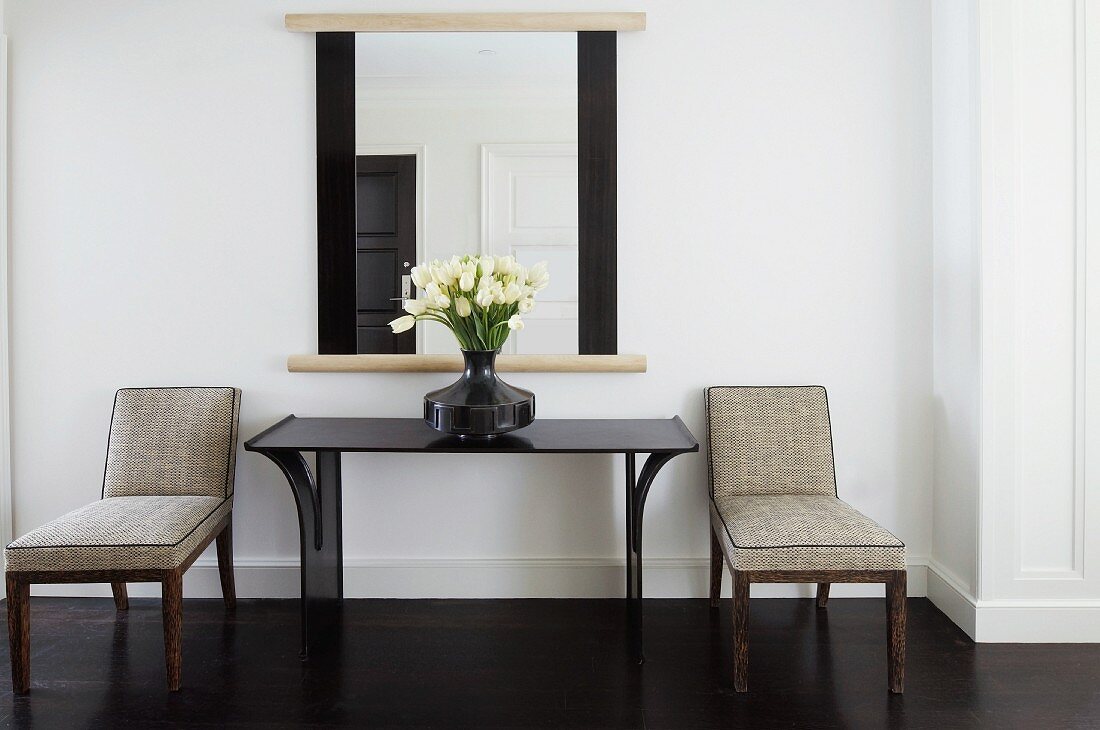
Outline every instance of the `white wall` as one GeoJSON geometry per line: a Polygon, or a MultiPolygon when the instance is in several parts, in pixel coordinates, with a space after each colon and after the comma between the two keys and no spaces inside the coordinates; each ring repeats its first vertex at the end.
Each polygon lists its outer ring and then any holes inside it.
{"type": "MultiPolygon", "coordinates": [[[[513,380],[538,392],[541,417],[669,416],[677,412],[702,437],[702,387],[716,383],[822,383],[830,388],[841,495],[903,538],[917,567],[930,556],[932,495],[930,18],[927,2],[650,1],[647,32],[621,34],[619,48],[619,347],[650,356],[647,375],[528,374],[513,380]]],[[[246,438],[285,414],[416,416],[422,394],[449,379],[443,375],[286,373],[285,355],[316,351],[313,38],[281,29],[286,11],[542,10],[544,1],[464,0],[440,4],[242,0],[157,2],[16,0],[6,8],[12,60],[12,332],[14,509],[17,532],[25,531],[98,496],[111,395],[118,386],[231,383],[244,388],[242,433],[246,438]]],[[[622,464],[607,457],[387,456],[346,458],[344,503],[348,595],[619,595],[622,589],[622,464]]],[[[708,548],[704,459],[697,454],[674,460],[654,486],[646,513],[647,592],[651,595],[705,595],[708,548]]],[[[298,546],[293,501],[275,466],[243,452],[238,463],[235,539],[241,595],[294,595],[298,546]]],[[[217,592],[210,567],[189,572],[188,595],[217,592]]],[[[636,9],[627,0],[581,0],[576,10],[636,9]]],[[[919,566],[910,589],[922,593],[919,566]]]]}
{"type": "Polygon", "coordinates": [[[933,367],[934,471],[932,560],[935,569],[969,593],[976,592],[979,459],[980,350],[979,345],[979,224],[978,175],[977,32],[976,3],[953,0],[932,0],[933,241],[933,367]]]}

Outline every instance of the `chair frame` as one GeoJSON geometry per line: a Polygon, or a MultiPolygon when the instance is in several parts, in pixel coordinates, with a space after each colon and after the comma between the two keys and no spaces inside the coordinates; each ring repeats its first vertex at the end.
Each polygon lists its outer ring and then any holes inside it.
{"type": "MultiPolygon", "coordinates": [[[[730,568],[733,586],[733,622],[734,644],[733,681],[735,692],[747,692],[748,650],[748,624],[750,589],[751,583],[817,583],[816,605],[821,611],[827,608],[830,587],[831,583],[884,583],[886,591],[887,624],[888,674],[889,691],[893,693],[903,693],[905,671],[907,574],[906,570],[892,570],[744,571],[730,568]]],[[[711,557],[710,606],[716,609],[720,606],[723,560],[730,564],[722,541],[711,527],[711,557]]]]}
{"type": "Polygon", "coordinates": [[[210,544],[215,540],[223,599],[227,610],[234,611],[236,604],[232,548],[232,513],[231,511],[176,569],[150,569],[59,571],[6,571],[7,612],[13,686],[15,694],[26,694],[30,687],[30,635],[29,602],[31,584],[111,583],[116,610],[120,612],[129,610],[126,583],[161,582],[165,654],[168,689],[173,692],[179,690],[181,679],[182,599],[182,582],[184,573],[210,544]]]}

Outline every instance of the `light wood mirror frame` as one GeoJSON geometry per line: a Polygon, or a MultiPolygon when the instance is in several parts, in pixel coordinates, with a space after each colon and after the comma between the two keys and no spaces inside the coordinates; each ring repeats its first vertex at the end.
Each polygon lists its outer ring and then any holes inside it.
{"type": "Polygon", "coordinates": [[[501,355],[498,364],[503,372],[646,372],[646,356],[617,354],[616,33],[622,30],[644,30],[645,13],[436,13],[432,14],[287,14],[284,21],[288,30],[316,33],[316,57],[318,289],[318,355],[291,355],[287,367],[291,372],[424,372],[461,371],[460,355],[356,355],[354,247],[345,244],[355,236],[355,33],[365,32],[578,32],[579,302],[580,332],[577,355],[501,355]]]}

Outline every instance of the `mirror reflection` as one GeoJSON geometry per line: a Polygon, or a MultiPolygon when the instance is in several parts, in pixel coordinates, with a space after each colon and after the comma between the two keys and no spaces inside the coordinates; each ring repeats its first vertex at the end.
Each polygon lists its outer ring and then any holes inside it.
{"type": "Polygon", "coordinates": [[[575,33],[360,33],[356,39],[356,93],[357,335],[359,353],[455,353],[458,345],[445,327],[424,321],[406,333],[393,334],[387,323],[400,314],[402,297],[418,295],[409,273],[418,262],[466,254],[512,255],[527,267],[544,260],[549,265],[550,285],[539,293],[535,309],[524,316],[525,328],[510,337],[502,353],[565,354],[578,353],[577,294],[577,38],[575,33]]]}

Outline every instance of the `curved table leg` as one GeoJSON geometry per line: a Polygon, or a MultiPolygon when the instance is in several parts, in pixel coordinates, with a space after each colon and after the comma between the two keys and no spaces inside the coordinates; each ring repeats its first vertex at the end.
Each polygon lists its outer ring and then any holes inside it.
{"type": "Polygon", "coordinates": [[[642,607],[642,522],[645,503],[650,488],[659,470],[677,454],[658,452],[650,454],[636,479],[635,453],[626,453],[626,541],[626,570],[629,628],[632,653],[639,663],[644,663],[642,607]]]}
{"type": "Polygon", "coordinates": [[[297,451],[269,450],[261,452],[279,466],[289,484],[296,503],[300,532],[301,570],[301,657],[307,658],[311,646],[323,638],[335,638],[338,633],[339,607],[343,597],[342,562],[341,468],[339,452],[325,451],[317,452],[317,479],[312,473],[302,453],[297,451]]]}

